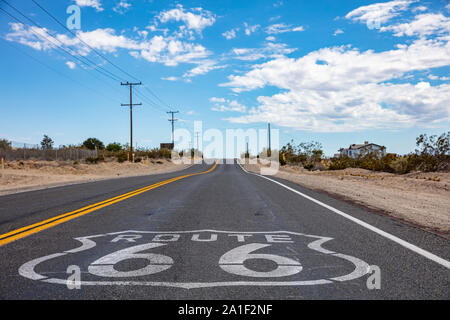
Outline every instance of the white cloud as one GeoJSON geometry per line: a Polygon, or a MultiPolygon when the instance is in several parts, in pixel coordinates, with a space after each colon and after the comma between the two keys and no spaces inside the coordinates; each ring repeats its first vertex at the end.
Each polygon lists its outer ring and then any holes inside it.
{"type": "Polygon", "coordinates": [[[228,40],[232,39],[236,37],[236,32],[240,29],[236,28],[236,29],[232,29],[228,31],[225,31],[225,32],[221,34],[228,40]]]}
{"type": "Polygon", "coordinates": [[[243,105],[242,105],[235,100],[231,100],[222,98],[211,97],[213,98],[208,99],[215,104],[211,109],[212,111],[223,112],[245,112],[247,108],[243,105]]]}
{"type": "Polygon", "coordinates": [[[223,98],[212,97],[209,99],[211,102],[218,103],[225,103],[225,99],[223,98]]]}
{"type": "Polygon", "coordinates": [[[231,57],[235,59],[247,61],[252,61],[262,59],[273,58],[278,57],[289,54],[297,50],[298,49],[288,48],[286,44],[274,43],[270,42],[265,44],[265,46],[260,48],[236,48],[232,49],[231,53],[231,57]]]}
{"type": "Polygon", "coordinates": [[[75,63],[71,61],[67,61],[66,64],[70,69],[75,69],[76,65],[75,63]]]}
{"type": "MultiPolygon", "coordinates": [[[[156,35],[149,39],[146,39],[146,34],[138,33],[142,38],[138,40],[132,39],[122,35],[116,35],[113,29],[107,28],[84,32],[80,31],[76,33],[80,39],[74,37],[70,38],[67,34],[57,34],[54,36],[70,50],[83,55],[87,55],[92,51],[79,40],[81,39],[94,49],[112,53],[116,52],[119,49],[128,50],[129,54],[136,58],[142,58],[150,62],[161,63],[167,66],[176,66],[181,63],[194,64],[198,66],[192,70],[187,74],[191,77],[218,68],[213,60],[208,57],[212,54],[201,45],[189,42],[179,40],[174,36],[166,36],[156,35]]],[[[53,33],[44,28],[31,27],[18,23],[10,23],[11,32],[8,33],[5,38],[10,41],[18,42],[31,47],[37,50],[49,50],[54,49],[56,40],[50,40],[47,32],[53,33]]]]}
{"type": "Polygon", "coordinates": [[[343,34],[345,32],[341,29],[336,29],[338,30],[334,30],[336,31],[332,34],[335,36],[339,34],[343,34]]]}
{"type": "Polygon", "coordinates": [[[266,33],[271,34],[277,34],[281,33],[290,32],[304,31],[304,29],[302,26],[294,27],[290,26],[292,25],[287,25],[283,23],[279,23],[277,24],[273,24],[265,28],[266,33]]]}
{"type": "Polygon", "coordinates": [[[118,12],[116,13],[122,14],[129,10],[131,8],[131,4],[128,2],[127,1],[129,0],[120,0],[120,1],[113,9],[113,11],[118,12]]]}
{"type": "Polygon", "coordinates": [[[225,66],[216,65],[216,62],[212,60],[202,60],[198,65],[198,66],[190,70],[183,75],[184,78],[191,78],[196,76],[205,74],[213,70],[224,68],[225,66]]]}
{"type": "Polygon", "coordinates": [[[348,13],[345,17],[354,21],[357,21],[365,23],[370,23],[375,22],[384,23],[388,21],[394,17],[400,14],[400,12],[407,9],[411,3],[415,2],[415,0],[395,0],[393,1],[378,3],[360,7],[348,13]]]}
{"type": "Polygon", "coordinates": [[[229,82],[221,85],[231,87],[235,93],[258,89],[268,86],[276,87],[284,91],[272,96],[258,96],[258,107],[252,109],[244,116],[228,118],[229,121],[240,123],[265,122],[270,121],[278,125],[304,130],[335,132],[381,128],[388,129],[415,126],[413,125],[432,126],[444,121],[449,121],[450,85],[444,84],[433,86],[426,82],[400,84],[391,82],[410,72],[431,69],[450,65],[450,45],[445,41],[419,39],[408,45],[399,45],[396,49],[379,52],[370,50],[362,52],[348,46],[319,49],[297,59],[282,57],[254,66],[252,70],[243,75],[229,75],[229,82]]]}
{"type": "Polygon", "coordinates": [[[445,16],[440,13],[436,14],[426,13],[415,16],[414,20],[410,22],[387,26],[380,29],[381,32],[390,31],[394,32],[394,36],[400,37],[403,36],[418,36],[420,37],[432,35],[440,35],[444,34],[449,35],[450,33],[450,18],[445,16]]]}
{"type": "Polygon", "coordinates": [[[178,81],[179,79],[179,78],[174,76],[170,76],[168,77],[164,77],[160,78],[163,80],[170,81],[178,81]]]}
{"type": "Polygon", "coordinates": [[[75,2],[78,6],[83,7],[91,7],[96,9],[96,11],[103,11],[103,9],[99,0],[75,0],[75,2]]]}
{"type": "Polygon", "coordinates": [[[422,12],[428,10],[428,8],[424,6],[416,6],[418,7],[414,7],[412,10],[413,13],[418,12],[422,12]]]}
{"type": "Polygon", "coordinates": [[[249,36],[253,33],[257,31],[256,30],[261,26],[259,24],[255,25],[250,25],[245,22],[244,23],[245,29],[245,33],[248,37],[249,36]]]}
{"type": "Polygon", "coordinates": [[[283,5],[283,1],[279,0],[281,1],[278,1],[273,4],[273,6],[277,8],[277,7],[281,7],[283,5]]]}
{"type": "Polygon", "coordinates": [[[175,9],[161,12],[158,17],[161,22],[164,23],[171,21],[180,21],[184,22],[187,29],[196,31],[199,34],[201,34],[202,30],[207,27],[213,25],[215,21],[215,16],[210,12],[201,8],[196,8],[189,12],[184,9],[182,5],[178,4],[175,9]]]}
{"type": "Polygon", "coordinates": [[[273,36],[269,36],[265,38],[265,40],[270,41],[274,41],[277,39],[273,36]]]}

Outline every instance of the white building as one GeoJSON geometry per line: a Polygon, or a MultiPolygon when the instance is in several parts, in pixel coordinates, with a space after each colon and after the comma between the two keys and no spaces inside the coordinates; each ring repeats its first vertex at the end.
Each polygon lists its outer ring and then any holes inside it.
{"type": "Polygon", "coordinates": [[[342,156],[346,156],[354,158],[356,158],[359,156],[363,156],[367,154],[374,153],[378,155],[378,156],[382,156],[386,155],[386,148],[387,147],[378,145],[379,144],[370,143],[367,141],[365,141],[364,144],[353,144],[348,147],[350,148],[343,148],[339,149],[340,155],[342,156]]]}

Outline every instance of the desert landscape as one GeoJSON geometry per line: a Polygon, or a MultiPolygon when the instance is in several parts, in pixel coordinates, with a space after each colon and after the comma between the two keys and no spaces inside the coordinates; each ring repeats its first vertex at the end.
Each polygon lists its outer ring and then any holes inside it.
{"type": "Polygon", "coordinates": [[[76,161],[47,161],[25,160],[13,161],[5,163],[3,177],[0,177],[0,195],[10,194],[20,192],[70,184],[94,181],[98,180],[143,175],[156,174],[181,170],[189,166],[184,164],[176,165],[169,159],[150,159],[137,163],[125,162],[121,163],[114,161],[106,161],[95,164],[80,163],[76,161]]]}

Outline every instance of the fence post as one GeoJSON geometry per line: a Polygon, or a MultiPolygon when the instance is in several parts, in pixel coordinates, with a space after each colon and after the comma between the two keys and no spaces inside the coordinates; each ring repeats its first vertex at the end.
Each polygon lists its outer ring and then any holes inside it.
{"type": "Polygon", "coordinates": [[[1,161],[1,178],[5,177],[4,176],[4,159],[2,156],[1,161]]]}

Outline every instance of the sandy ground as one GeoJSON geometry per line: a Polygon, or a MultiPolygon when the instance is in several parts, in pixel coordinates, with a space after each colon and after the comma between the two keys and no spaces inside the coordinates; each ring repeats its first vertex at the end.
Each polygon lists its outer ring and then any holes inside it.
{"type": "Polygon", "coordinates": [[[0,177],[0,195],[8,194],[51,187],[83,182],[94,181],[104,179],[162,173],[180,170],[190,165],[176,165],[170,161],[163,159],[150,160],[148,163],[128,163],[130,162],[119,163],[114,161],[95,164],[75,164],[71,161],[66,162],[46,161],[14,161],[6,163],[3,178],[0,177]]]}
{"type": "MultiPolygon", "coordinates": [[[[301,167],[293,166],[282,166],[276,176],[317,191],[324,191],[338,198],[350,201],[387,214],[391,216],[450,238],[450,172],[428,173],[415,172],[403,175],[398,175],[381,172],[373,172],[368,170],[351,168],[333,171],[319,171],[309,172],[301,167]]],[[[259,173],[259,165],[248,165],[243,165],[247,170],[259,173]]]]}

